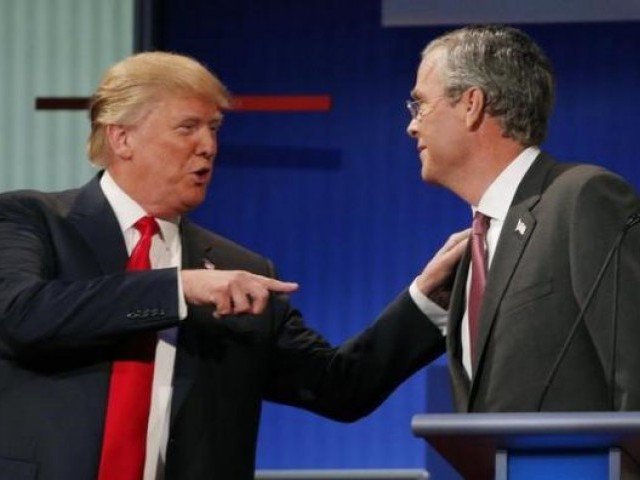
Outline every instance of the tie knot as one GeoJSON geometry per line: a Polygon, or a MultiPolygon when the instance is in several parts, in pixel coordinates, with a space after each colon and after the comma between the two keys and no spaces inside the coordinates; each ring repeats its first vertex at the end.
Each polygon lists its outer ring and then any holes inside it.
{"type": "Polygon", "coordinates": [[[480,235],[484,236],[487,232],[489,227],[490,221],[490,217],[478,211],[477,211],[474,216],[472,224],[472,233],[475,235],[480,235]]]}
{"type": "Polygon", "coordinates": [[[139,219],[134,225],[134,229],[135,227],[141,235],[141,237],[151,237],[159,231],[159,226],[157,222],[154,217],[150,216],[144,216],[139,219]]]}

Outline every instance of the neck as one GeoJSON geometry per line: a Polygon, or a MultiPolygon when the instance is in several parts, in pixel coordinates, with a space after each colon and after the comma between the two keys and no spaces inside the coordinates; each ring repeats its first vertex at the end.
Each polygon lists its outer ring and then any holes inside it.
{"type": "Polygon", "coordinates": [[[181,216],[173,212],[168,211],[152,199],[140,185],[133,176],[117,167],[115,161],[106,168],[113,180],[124,193],[125,193],[141,207],[148,215],[175,223],[181,216]]]}
{"type": "Polygon", "coordinates": [[[448,187],[470,205],[477,205],[485,192],[489,187],[508,165],[526,148],[520,144],[510,139],[502,138],[502,141],[490,142],[473,150],[473,154],[468,160],[465,174],[457,176],[455,184],[448,187]]]}

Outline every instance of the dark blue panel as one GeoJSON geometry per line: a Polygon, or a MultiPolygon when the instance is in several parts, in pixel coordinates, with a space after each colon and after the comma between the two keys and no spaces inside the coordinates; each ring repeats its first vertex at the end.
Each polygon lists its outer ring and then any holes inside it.
{"type": "Polygon", "coordinates": [[[337,149],[294,147],[283,146],[279,147],[252,145],[227,145],[221,146],[218,159],[224,161],[223,165],[227,165],[235,167],[268,168],[284,168],[334,170],[341,169],[341,151],[337,149]]]}
{"type": "MultiPolygon", "coordinates": [[[[380,6],[377,0],[191,0],[187,2],[165,0],[164,42],[168,49],[193,55],[208,64],[236,94],[324,94],[332,96],[332,111],[308,113],[228,113],[222,132],[218,168],[206,204],[192,216],[201,223],[274,259],[282,277],[299,281],[303,289],[292,298],[309,323],[325,333],[330,340],[340,342],[362,329],[395,294],[405,288],[447,236],[471,223],[468,206],[448,192],[421,183],[415,143],[404,132],[409,117],[403,103],[413,85],[420,49],[445,28],[381,28],[380,6]]],[[[635,51],[640,42],[639,23],[614,23],[610,24],[530,25],[523,27],[548,51],[558,75],[558,100],[546,149],[563,159],[596,162],[612,168],[640,186],[640,167],[636,159],[636,120],[640,80],[640,57],[635,51]]],[[[401,387],[374,415],[354,425],[340,425],[288,408],[268,405],[265,409],[257,462],[261,468],[302,468],[425,467],[425,446],[410,434],[410,416],[425,409],[427,404],[425,371],[401,387]]],[[[430,404],[439,393],[430,391],[430,404]]]]}
{"type": "Polygon", "coordinates": [[[579,451],[568,453],[514,451],[508,452],[508,473],[506,478],[514,480],[603,480],[609,478],[609,454],[607,450],[596,450],[592,451],[579,451]]]}

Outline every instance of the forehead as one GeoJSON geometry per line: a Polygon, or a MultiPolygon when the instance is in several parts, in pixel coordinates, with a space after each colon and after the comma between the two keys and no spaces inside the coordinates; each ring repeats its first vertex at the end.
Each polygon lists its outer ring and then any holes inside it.
{"type": "Polygon", "coordinates": [[[165,93],[159,96],[155,104],[152,113],[156,115],[165,116],[169,118],[184,117],[195,117],[210,120],[222,118],[222,113],[218,105],[209,98],[203,96],[182,94],[165,93]]]}
{"type": "Polygon", "coordinates": [[[441,73],[445,53],[443,49],[436,49],[425,56],[419,65],[416,77],[416,83],[412,92],[412,96],[416,98],[421,98],[427,96],[431,96],[434,94],[441,94],[444,88],[441,73]]]}

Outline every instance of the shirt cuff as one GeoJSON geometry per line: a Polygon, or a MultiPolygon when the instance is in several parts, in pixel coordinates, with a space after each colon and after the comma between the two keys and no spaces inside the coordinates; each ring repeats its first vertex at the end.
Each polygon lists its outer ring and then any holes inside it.
{"type": "Polygon", "coordinates": [[[180,269],[176,269],[177,273],[178,295],[178,310],[179,320],[183,320],[187,317],[188,311],[186,300],[184,296],[183,287],[180,273],[180,269]]]}
{"type": "Polygon", "coordinates": [[[409,295],[416,305],[434,325],[438,327],[443,335],[446,335],[446,332],[448,320],[448,312],[445,310],[422,293],[418,287],[415,278],[409,288],[409,295]]]}

